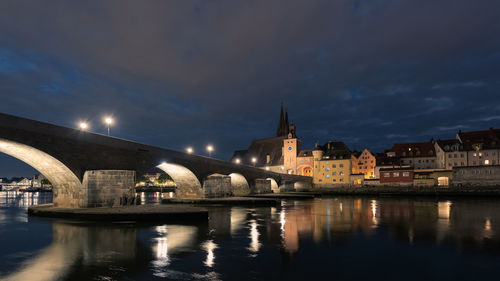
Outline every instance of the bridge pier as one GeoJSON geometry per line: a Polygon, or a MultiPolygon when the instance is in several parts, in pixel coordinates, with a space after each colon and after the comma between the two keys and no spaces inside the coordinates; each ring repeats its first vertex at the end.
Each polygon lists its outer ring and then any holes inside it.
{"type": "Polygon", "coordinates": [[[250,187],[250,189],[252,194],[271,193],[271,181],[267,179],[255,179],[251,182],[250,187]]]}
{"type": "Polygon", "coordinates": [[[231,176],[217,175],[215,176],[210,176],[206,178],[203,182],[203,187],[205,198],[214,198],[227,197],[232,195],[231,190],[231,176]]]}
{"type": "Polygon", "coordinates": [[[69,186],[59,187],[55,189],[53,202],[55,207],[72,208],[110,207],[113,207],[135,204],[135,171],[121,170],[93,170],[84,172],[83,183],[76,186],[69,186]]]}
{"type": "Polygon", "coordinates": [[[291,192],[295,191],[295,182],[289,181],[282,181],[280,186],[279,187],[279,192],[291,192]]]}
{"type": "Polygon", "coordinates": [[[294,186],[296,192],[297,191],[308,191],[312,189],[312,183],[308,182],[298,181],[300,182],[296,182],[294,186]]]}

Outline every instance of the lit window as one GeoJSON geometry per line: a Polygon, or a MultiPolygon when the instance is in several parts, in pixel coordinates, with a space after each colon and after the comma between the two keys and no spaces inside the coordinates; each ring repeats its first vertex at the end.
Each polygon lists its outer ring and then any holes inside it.
{"type": "Polygon", "coordinates": [[[481,153],[479,153],[479,155],[481,158],[483,154],[481,153]]]}
{"type": "Polygon", "coordinates": [[[490,164],[489,160],[485,160],[484,163],[485,165],[489,165],[490,164]]]}
{"type": "Polygon", "coordinates": [[[330,176],[328,173],[326,176],[327,179],[331,177],[330,176]]]}
{"type": "Polygon", "coordinates": [[[329,170],[330,172],[330,168],[326,168],[327,173],[329,170]]]}
{"type": "Polygon", "coordinates": [[[476,157],[477,155],[477,153],[473,153],[473,156],[476,157]]]}
{"type": "Polygon", "coordinates": [[[384,173],[384,177],[390,177],[390,173],[384,173]]]}
{"type": "Polygon", "coordinates": [[[344,172],[342,170],[339,174],[339,175],[343,176],[344,174],[344,172]]]}
{"type": "Polygon", "coordinates": [[[409,177],[409,172],[403,172],[403,177],[409,177]]]}
{"type": "Polygon", "coordinates": [[[394,172],[393,175],[395,177],[399,177],[399,172],[394,172]]]}

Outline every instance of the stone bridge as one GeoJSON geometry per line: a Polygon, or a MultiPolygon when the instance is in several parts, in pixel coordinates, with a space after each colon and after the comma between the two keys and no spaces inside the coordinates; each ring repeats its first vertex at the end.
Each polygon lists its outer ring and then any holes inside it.
{"type": "Polygon", "coordinates": [[[232,195],[244,195],[256,193],[303,188],[311,188],[312,178],[308,177],[275,173],[252,167],[148,145],[126,140],[36,121],[0,113],[0,152],[10,155],[28,164],[45,176],[53,184],[54,198],[54,205],[61,207],[88,207],[130,204],[135,194],[135,183],[137,178],[151,171],[156,167],[168,174],[177,183],[176,198],[203,198],[212,190],[227,187],[232,195]]]}

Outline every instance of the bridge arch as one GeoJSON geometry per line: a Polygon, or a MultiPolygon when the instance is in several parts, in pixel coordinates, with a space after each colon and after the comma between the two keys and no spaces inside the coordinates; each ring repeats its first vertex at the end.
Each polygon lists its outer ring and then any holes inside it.
{"type": "Polygon", "coordinates": [[[242,174],[238,173],[232,173],[228,175],[231,177],[231,190],[234,196],[238,196],[249,195],[250,193],[250,188],[249,184],[247,180],[242,174]]]}
{"type": "Polygon", "coordinates": [[[0,152],[9,155],[22,161],[34,168],[42,174],[52,183],[53,189],[54,205],[58,207],[77,207],[84,206],[86,202],[80,202],[83,198],[83,185],[76,175],[64,164],[52,156],[42,151],[30,146],[13,141],[0,138],[0,152]]]}
{"type": "Polygon", "coordinates": [[[271,181],[271,189],[273,192],[274,193],[279,193],[279,186],[276,180],[272,178],[268,178],[266,179],[271,181]]]}
{"type": "Polygon", "coordinates": [[[173,179],[177,186],[176,193],[176,198],[200,198],[204,197],[204,193],[201,184],[199,180],[193,172],[187,168],[181,165],[172,163],[164,162],[157,166],[157,167],[169,175],[173,179]]]}

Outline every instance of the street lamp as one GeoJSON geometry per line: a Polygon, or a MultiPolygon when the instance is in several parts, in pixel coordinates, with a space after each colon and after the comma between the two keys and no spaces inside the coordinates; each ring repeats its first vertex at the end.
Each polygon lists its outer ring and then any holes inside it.
{"type": "Polygon", "coordinates": [[[88,124],[85,122],[80,122],[79,126],[81,130],[86,130],[88,128],[88,124]]]}
{"type": "Polygon", "coordinates": [[[206,148],[209,154],[209,157],[211,157],[212,150],[213,151],[214,151],[214,147],[211,145],[207,145],[207,147],[206,148]]]}
{"type": "Polygon", "coordinates": [[[235,158],[235,163],[238,164],[242,163],[241,162],[241,161],[238,157],[236,160],[235,158]]]}
{"type": "Polygon", "coordinates": [[[257,158],[253,157],[252,156],[251,163],[252,161],[254,168],[257,161],[257,158]]]}
{"type": "Polygon", "coordinates": [[[107,133],[109,137],[110,135],[110,125],[115,121],[110,117],[105,117],[104,121],[107,126],[107,133]]]}
{"type": "Polygon", "coordinates": [[[191,147],[187,147],[186,150],[186,151],[188,154],[192,154],[194,151],[195,150],[191,147]]]}

